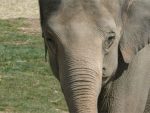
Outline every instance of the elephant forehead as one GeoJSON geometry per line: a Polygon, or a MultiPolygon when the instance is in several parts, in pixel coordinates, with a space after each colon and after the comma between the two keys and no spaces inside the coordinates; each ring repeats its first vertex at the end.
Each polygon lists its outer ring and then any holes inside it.
{"type": "Polygon", "coordinates": [[[71,21],[71,22],[65,25],[62,25],[58,23],[56,23],[52,26],[51,27],[53,30],[62,41],[63,42],[72,44],[72,47],[74,43],[76,46],[82,44],[86,43],[86,45],[91,44],[96,44],[94,45],[100,44],[103,38],[101,37],[103,37],[103,33],[98,31],[97,27],[96,27],[91,23],[87,21],[83,21],[79,23],[80,22],[75,21],[71,21]]]}
{"type": "Polygon", "coordinates": [[[108,9],[102,3],[100,6],[100,1],[98,0],[76,0],[68,0],[64,1],[62,0],[62,4],[59,9],[59,10],[54,13],[48,17],[48,26],[61,38],[63,38],[63,40],[67,39],[75,40],[73,39],[78,38],[81,40],[84,38],[90,40],[96,37],[96,38],[100,38],[103,37],[104,39],[104,33],[114,31],[115,33],[116,29],[116,25],[112,15],[110,13],[108,9]]]}
{"type": "MultiPolygon", "coordinates": [[[[47,14],[48,16],[49,14],[49,20],[51,20],[53,22],[57,21],[58,19],[61,24],[65,24],[69,22],[73,19],[77,17],[79,17],[78,20],[79,22],[83,20],[86,21],[84,17],[85,17],[92,20],[96,22],[97,20],[99,24],[100,18],[105,17],[106,17],[106,16],[110,18],[112,15],[110,11],[111,10],[112,12],[112,8],[108,7],[108,4],[106,7],[105,3],[108,0],[105,0],[105,2],[100,2],[102,0],[61,0],[59,7],[57,6],[58,7],[57,10],[54,10],[48,9],[47,13],[48,12],[52,12],[47,14]]],[[[55,5],[54,2],[53,4],[55,5]]]]}
{"type": "Polygon", "coordinates": [[[58,32],[58,34],[63,32],[63,34],[68,34],[66,33],[73,34],[78,34],[84,36],[82,35],[87,35],[91,36],[91,34],[94,35],[96,35],[102,32],[102,31],[105,32],[116,31],[116,26],[115,21],[114,21],[112,16],[110,16],[106,13],[105,15],[102,15],[96,18],[95,16],[95,18],[83,11],[80,11],[78,14],[70,16],[70,17],[61,14],[59,15],[54,15],[50,17],[49,16],[48,22],[48,26],[56,32],[58,32]]]}
{"type": "Polygon", "coordinates": [[[50,1],[46,3],[48,4],[45,3],[45,5],[50,4],[48,5],[52,6],[47,8],[49,12],[54,12],[52,13],[57,12],[57,13],[60,12],[68,12],[68,14],[77,14],[75,13],[81,10],[81,6],[82,8],[83,6],[84,10],[93,11],[97,9],[98,7],[99,9],[100,1],[101,0],[44,0],[46,1],[50,1]]]}

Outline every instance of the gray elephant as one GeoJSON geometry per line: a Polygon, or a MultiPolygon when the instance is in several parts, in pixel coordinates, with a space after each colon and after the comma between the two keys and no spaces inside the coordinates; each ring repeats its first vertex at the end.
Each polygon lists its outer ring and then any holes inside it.
{"type": "Polygon", "coordinates": [[[46,52],[48,49],[50,63],[54,74],[59,81],[67,103],[70,113],[150,113],[150,91],[150,26],[150,0],[75,0],[39,0],[41,20],[41,25],[45,44],[46,52]]]}

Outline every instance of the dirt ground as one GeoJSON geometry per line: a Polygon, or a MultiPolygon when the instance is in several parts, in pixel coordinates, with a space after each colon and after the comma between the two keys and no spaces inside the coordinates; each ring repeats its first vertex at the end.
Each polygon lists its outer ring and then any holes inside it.
{"type": "Polygon", "coordinates": [[[6,19],[23,18],[27,18],[26,21],[26,23],[30,26],[19,28],[19,29],[25,33],[30,33],[32,34],[37,33],[41,33],[40,25],[39,20],[39,11],[38,0],[0,0],[0,19],[6,19]]]}
{"type": "Polygon", "coordinates": [[[38,34],[36,33],[40,34],[39,33],[41,34],[41,28],[39,19],[35,19],[29,18],[25,20],[25,22],[28,26],[21,27],[18,29],[25,33],[30,34],[38,34]]]}
{"type": "Polygon", "coordinates": [[[1,19],[16,18],[20,17],[29,18],[39,18],[39,13],[38,0],[0,0],[0,17],[1,19]]]}

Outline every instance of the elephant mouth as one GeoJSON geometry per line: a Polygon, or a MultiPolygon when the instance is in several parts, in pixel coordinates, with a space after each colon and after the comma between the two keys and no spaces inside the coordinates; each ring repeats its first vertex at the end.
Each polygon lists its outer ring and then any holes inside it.
{"type": "Polygon", "coordinates": [[[103,74],[102,81],[102,87],[103,87],[108,84],[111,79],[111,77],[109,76],[105,76],[105,74],[103,74]]]}

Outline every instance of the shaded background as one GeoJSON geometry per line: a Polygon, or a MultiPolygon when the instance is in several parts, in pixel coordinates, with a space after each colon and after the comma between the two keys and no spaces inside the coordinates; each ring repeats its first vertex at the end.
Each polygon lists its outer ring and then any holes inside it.
{"type": "Polygon", "coordinates": [[[41,37],[41,33],[39,21],[38,0],[0,0],[0,113],[67,113],[67,108],[58,82],[53,75],[49,66],[48,62],[45,62],[44,55],[44,49],[43,40],[41,37]]]}

